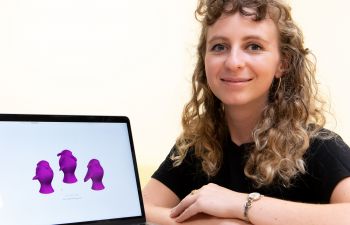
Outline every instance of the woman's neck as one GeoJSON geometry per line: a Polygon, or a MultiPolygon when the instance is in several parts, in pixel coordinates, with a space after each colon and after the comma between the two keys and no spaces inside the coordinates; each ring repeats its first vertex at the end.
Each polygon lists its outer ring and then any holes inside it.
{"type": "Polygon", "coordinates": [[[254,107],[250,106],[225,106],[225,114],[231,139],[235,144],[239,145],[252,142],[253,140],[252,134],[253,130],[261,118],[261,114],[265,106],[264,104],[259,106],[255,105],[254,107]]]}

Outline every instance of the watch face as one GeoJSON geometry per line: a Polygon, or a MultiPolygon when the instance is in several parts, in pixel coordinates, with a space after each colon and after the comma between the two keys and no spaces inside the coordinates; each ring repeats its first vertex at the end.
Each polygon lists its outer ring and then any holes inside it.
{"type": "Polygon", "coordinates": [[[251,198],[253,200],[258,200],[260,197],[261,196],[260,193],[254,192],[249,194],[249,198],[251,198]]]}

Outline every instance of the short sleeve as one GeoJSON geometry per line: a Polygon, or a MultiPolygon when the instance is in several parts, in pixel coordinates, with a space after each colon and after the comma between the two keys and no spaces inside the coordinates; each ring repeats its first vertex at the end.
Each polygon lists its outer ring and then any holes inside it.
{"type": "Polygon", "coordinates": [[[191,190],[200,188],[205,182],[205,176],[200,172],[200,162],[194,155],[193,151],[189,150],[185,158],[182,163],[178,166],[173,166],[173,161],[171,158],[172,154],[176,151],[176,147],[174,146],[166,158],[152,176],[152,178],[156,179],[162,183],[175,193],[181,200],[192,191],[191,190]]]}
{"type": "Polygon", "coordinates": [[[326,201],[329,202],[332,193],[336,185],[343,179],[350,176],[350,150],[348,145],[338,136],[330,139],[326,139],[322,140],[318,139],[312,142],[309,155],[307,159],[308,169],[308,173],[319,181],[320,185],[319,189],[320,197],[326,201]]]}

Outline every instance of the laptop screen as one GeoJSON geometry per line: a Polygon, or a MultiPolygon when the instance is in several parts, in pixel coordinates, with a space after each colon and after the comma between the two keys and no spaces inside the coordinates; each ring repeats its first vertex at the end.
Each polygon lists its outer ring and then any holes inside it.
{"type": "Polygon", "coordinates": [[[77,223],[93,221],[98,221],[102,224],[106,221],[124,221],[130,218],[144,218],[144,212],[140,193],[140,189],[129,121],[126,117],[86,116],[56,116],[34,115],[0,115],[0,224],[15,225],[43,225],[77,223]]]}

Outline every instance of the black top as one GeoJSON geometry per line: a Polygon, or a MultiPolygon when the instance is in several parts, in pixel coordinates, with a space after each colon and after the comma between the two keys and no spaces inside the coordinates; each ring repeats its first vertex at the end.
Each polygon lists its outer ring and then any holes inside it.
{"type": "Polygon", "coordinates": [[[175,146],[157,170],[152,176],[171,189],[181,200],[194,189],[198,189],[204,185],[210,183],[214,183],[227,188],[238,192],[247,193],[256,191],[267,196],[294,201],[313,203],[329,203],[332,192],[338,182],[345,178],[350,176],[350,149],[339,136],[329,139],[321,139],[317,138],[310,143],[310,147],[304,156],[306,167],[306,173],[298,175],[293,181],[291,186],[287,188],[282,185],[271,185],[267,187],[255,188],[252,181],[244,175],[244,166],[249,152],[248,148],[250,144],[245,144],[238,146],[230,140],[223,144],[223,163],[219,171],[216,176],[209,178],[204,173],[201,168],[200,160],[194,154],[193,148],[189,151],[181,165],[177,167],[173,167],[173,161],[169,158],[175,150],[175,146]]]}

